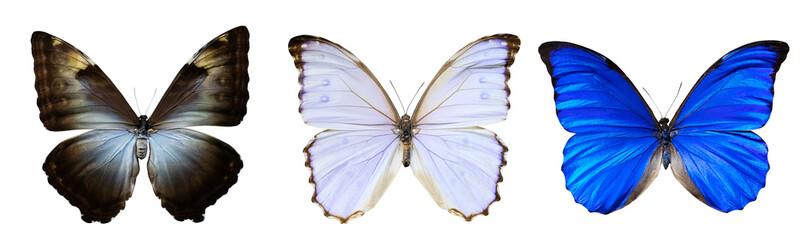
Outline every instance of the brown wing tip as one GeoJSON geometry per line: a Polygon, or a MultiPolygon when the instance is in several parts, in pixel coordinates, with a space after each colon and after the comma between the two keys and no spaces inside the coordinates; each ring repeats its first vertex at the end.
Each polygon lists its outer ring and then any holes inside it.
{"type": "Polygon", "coordinates": [[[231,29],[221,34],[208,43],[207,46],[214,42],[221,41],[227,41],[231,38],[236,39],[242,39],[242,40],[236,40],[239,41],[244,41],[245,43],[249,43],[249,31],[246,26],[242,25],[231,29]]]}
{"type": "Polygon", "coordinates": [[[234,34],[248,34],[249,36],[249,31],[247,27],[243,25],[242,25],[235,27],[227,31],[227,33],[234,34]]]}
{"type": "Polygon", "coordinates": [[[52,35],[48,33],[41,31],[35,31],[32,33],[31,40],[33,41],[42,40],[40,39],[57,38],[52,35]]]}
{"type": "Polygon", "coordinates": [[[63,44],[69,48],[71,48],[75,51],[79,53],[88,59],[84,54],[72,45],[62,39],[48,33],[41,31],[33,31],[31,38],[31,42],[33,46],[33,51],[44,48],[45,43],[49,44],[53,46],[60,44],[63,44]]]}
{"type": "MultiPolygon", "coordinates": [[[[294,60],[295,67],[300,71],[302,77],[302,59],[301,55],[302,49],[304,44],[311,41],[318,41],[325,42],[329,44],[333,44],[333,43],[323,38],[315,36],[307,35],[299,35],[290,39],[288,46],[289,51],[294,60]]],[[[302,78],[298,79],[302,81],[302,78]]]]}

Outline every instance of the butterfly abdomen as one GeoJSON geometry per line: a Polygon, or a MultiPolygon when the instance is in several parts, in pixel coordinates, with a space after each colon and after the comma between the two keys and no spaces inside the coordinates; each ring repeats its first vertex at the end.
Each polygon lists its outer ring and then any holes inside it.
{"type": "Polygon", "coordinates": [[[140,135],[138,136],[137,137],[135,146],[136,148],[136,155],[137,159],[144,159],[147,153],[148,149],[148,139],[144,136],[140,135]]]}

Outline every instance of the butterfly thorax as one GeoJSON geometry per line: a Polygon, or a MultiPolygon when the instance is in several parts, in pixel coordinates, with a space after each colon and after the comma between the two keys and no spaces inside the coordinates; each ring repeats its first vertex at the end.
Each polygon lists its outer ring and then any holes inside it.
{"type": "Polygon", "coordinates": [[[659,145],[662,149],[662,162],[665,169],[669,166],[670,162],[670,153],[669,149],[672,144],[672,139],[677,135],[677,131],[673,131],[669,125],[669,118],[661,118],[658,125],[659,131],[653,134],[659,139],[659,145]]]}
{"type": "Polygon", "coordinates": [[[151,127],[149,123],[148,119],[146,115],[141,115],[138,119],[138,123],[136,128],[131,131],[136,135],[136,141],[135,145],[136,155],[137,159],[144,159],[147,153],[148,149],[148,138],[151,134],[155,132],[151,127]]]}
{"type": "Polygon", "coordinates": [[[404,167],[408,167],[410,164],[410,154],[412,139],[415,134],[419,132],[409,115],[405,114],[401,118],[393,132],[398,135],[398,137],[403,145],[403,163],[404,167]]]}

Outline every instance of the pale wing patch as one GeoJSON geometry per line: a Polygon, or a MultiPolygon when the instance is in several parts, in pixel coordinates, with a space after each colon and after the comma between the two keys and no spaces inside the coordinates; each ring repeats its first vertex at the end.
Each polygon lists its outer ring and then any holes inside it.
{"type": "Polygon", "coordinates": [[[307,160],[306,165],[311,168],[312,174],[310,181],[315,184],[315,193],[312,200],[322,206],[325,211],[326,216],[335,217],[343,223],[362,214],[373,207],[393,179],[400,166],[399,155],[401,151],[397,151],[399,144],[396,135],[390,131],[381,130],[339,131],[330,130],[319,133],[306,148],[307,160]]]}
{"type": "Polygon", "coordinates": [[[437,130],[422,129],[414,138],[415,157],[412,158],[411,166],[415,175],[435,200],[439,206],[470,221],[474,216],[481,214],[487,215],[489,205],[500,198],[497,192],[497,183],[503,180],[499,169],[505,165],[504,155],[507,149],[492,131],[476,128],[437,130]]]}
{"type": "Polygon", "coordinates": [[[399,117],[391,101],[385,91],[365,65],[347,50],[336,44],[321,38],[309,36],[298,36],[289,41],[289,50],[295,60],[295,64],[300,72],[299,81],[302,86],[299,96],[301,101],[300,110],[305,122],[312,126],[329,129],[346,130],[373,129],[392,129],[399,117]]]}
{"type": "Polygon", "coordinates": [[[509,107],[508,98],[509,92],[506,82],[510,76],[507,68],[514,62],[514,56],[519,48],[519,40],[516,36],[504,34],[486,37],[469,44],[451,58],[442,68],[431,83],[418,104],[413,117],[419,128],[448,128],[469,127],[498,122],[505,119],[509,107]]]}

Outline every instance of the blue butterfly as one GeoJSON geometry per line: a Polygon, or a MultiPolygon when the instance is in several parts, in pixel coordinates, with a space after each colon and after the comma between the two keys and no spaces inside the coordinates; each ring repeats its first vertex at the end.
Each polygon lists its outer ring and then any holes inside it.
{"type": "Polygon", "coordinates": [[[582,46],[564,42],[546,42],[538,50],[552,78],[558,119],[564,129],[576,134],[565,144],[563,170],[567,188],[573,195],[575,200],[592,212],[609,213],[624,207],[637,198],[657,176],[660,165],[666,169],[669,165],[678,181],[695,197],[712,208],[725,212],[742,209],[747,204],[755,200],[760,190],[764,187],[769,165],[767,159],[767,145],[759,136],[751,131],[762,127],[767,121],[771,113],[775,75],[790,49],[786,43],[777,41],[763,41],[747,44],[728,53],[710,67],[697,82],[672,119],[657,119],[636,88],[619,67],[603,55],[582,46]]]}

